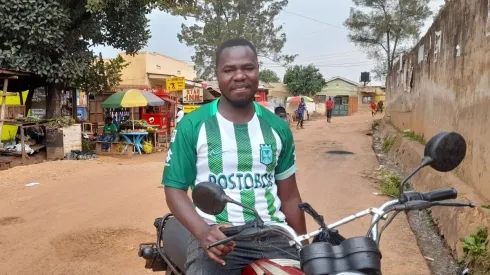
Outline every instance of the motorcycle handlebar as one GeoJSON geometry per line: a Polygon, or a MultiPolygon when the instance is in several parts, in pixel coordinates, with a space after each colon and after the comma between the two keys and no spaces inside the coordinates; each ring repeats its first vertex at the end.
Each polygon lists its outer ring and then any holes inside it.
{"type": "Polygon", "coordinates": [[[230,227],[224,227],[220,228],[220,230],[224,235],[228,237],[232,236],[237,235],[244,230],[244,226],[234,226],[230,227]]]}
{"type": "Polygon", "coordinates": [[[424,201],[431,202],[447,200],[452,199],[456,199],[458,195],[457,190],[454,188],[443,188],[445,189],[441,189],[422,193],[418,192],[411,191],[409,192],[404,192],[402,196],[402,202],[415,201],[419,201],[423,200],[424,201]]]}

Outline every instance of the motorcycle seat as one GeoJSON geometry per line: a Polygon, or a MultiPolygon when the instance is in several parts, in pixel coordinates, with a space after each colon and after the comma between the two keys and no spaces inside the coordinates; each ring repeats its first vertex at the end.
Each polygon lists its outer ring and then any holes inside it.
{"type": "Polygon", "coordinates": [[[164,251],[165,253],[170,259],[181,271],[185,271],[184,265],[185,267],[187,252],[188,242],[191,236],[191,234],[176,218],[172,217],[167,220],[165,224],[162,235],[164,251]]]}

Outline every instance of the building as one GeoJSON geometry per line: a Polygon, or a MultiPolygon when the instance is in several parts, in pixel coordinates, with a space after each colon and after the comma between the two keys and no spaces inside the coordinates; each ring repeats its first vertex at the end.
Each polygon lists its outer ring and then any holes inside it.
{"type": "Polygon", "coordinates": [[[373,102],[377,104],[379,101],[383,101],[385,104],[385,87],[383,86],[359,86],[359,109],[362,110],[369,110],[370,108],[370,104],[373,102]]]}
{"type": "Polygon", "coordinates": [[[171,77],[185,77],[186,80],[190,82],[197,78],[194,70],[194,66],[184,61],[178,60],[159,53],[151,52],[141,52],[135,55],[128,55],[124,53],[119,53],[129,65],[122,70],[122,80],[120,84],[122,86],[145,86],[155,88],[164,88],[164,79],[171,77]]]}
{"type": "Polygon", "coordinates": [[[337,76],[331,78],[326,81],[326,85],[321,92],[317,93],[315,96],[316,101],[321,104],[317,104],[317,113],[326,114],[325,105],[326,100],[330,97],[335,101],[335,106],[333,112],[333,116],[347,116],[352,114],[358,111],[358,92],[359,84],[356,82],[342,77],[337,76]]]}

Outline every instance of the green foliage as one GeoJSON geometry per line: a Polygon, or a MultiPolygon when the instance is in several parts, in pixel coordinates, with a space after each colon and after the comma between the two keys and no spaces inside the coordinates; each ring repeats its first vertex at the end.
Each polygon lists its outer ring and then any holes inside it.
{"type": "Polygon", "coordinates": [[[402,178],[401,176],[387,169],[383,169],[381,172],[381,177],[382,175],[380,186],[381,193],[388,196],[393,197],[399,197],[400,194],[399,189],[402,178]]]}
{"type": "Polygon", "coordinates": [[[373,130],[375,129],[380,125],[381,121],[382,120],[377,119],[379,120],[374,120],[372,124],[372,128],[373,130]]]}
{"type": "Polygon", "coordinates": [[[280,55],[286,41],[286,36],[282,31],[282,26],[275,26],[274,21],[281,10],[288,4],[288,0],[207,0],[199,1],[193,9],[176,9],[173,14],[194,18],[197,22],[193,25],[187,25],[183,24],[181,32],[178,36],[179,41],[195,48],[195,54],[192,58],[199,78],[209,80],[213,78],[215,73],[215,50],[225,40],[233,38],[242,38],[250,40],[256,47],[258,55],[285,65],[293,62],[296,55],[280,55]]]}
{"type": "Polygon", "coordinates": [[[388,153],[391,149],[394,144],[394,142],[396,138],[396,136],[387,136],[389,137],[385,137],[383,141],[382,148],[385,153],[388,153]]]}
{"type": "Polygon", "coordinates": [[[378,77],[384,77],[393,66],[395,57],[401,52],[412,46],[411,42],[419,38],[421,28],[425,22],[432,14],[428,5],[431,0],[353,0],[356,7],[351,9],[349,18],[343,24],[350,30],[349,39],[368,53],[369,57],[379,62],[374,71],[378,77]]]}
{"type": "Polygon", "coordinates": [[[287,87],[288,90],[296,96],[301,95],[313,96],[317,93],[321,91],[326,84],[324,77],[314,65],[303,66],[299,65],[292,66],[294,67],[289,67],[286,71],[283,82],[287,87]]]}
{"type": "Polygon", "coordinates": [[[61,117],[56,117],[48,120],[47,125],[45,125],[49,128],[61,128],[68,127],[72,126],[76,122],[72,117],[68,116],[65,116],[61,117]]]}
{"type": "Polygon", "coordinates": [[[151,12],[152,8],[168,9],[185,2],[194,2],[190,0],[156,0],[152,1],[147,0],[32,0],[0,0],[0,67],[23,71],[31,72],[39,75],[49,83],[62,83],[66,85],[76,85],[88,70],[93,61],[93,53],[89,50],[89,46],[102,45],[109,45],[130,53],[135,53],[144,47],[150,37],[146,15],[151,12]]]}
{"type": "Polygon", "coordinates": [[[427,143],[423,134],[417,134],[413,131],[404,131],[403,133],[403,137],[407,138],[411,140],[416,141],[424,145],[427,143]]]}
{"type": "Polygon", "coordinates": [[[94,57],[92,64],[88,66],[84,75],[80,80],[80,86],[83,90],[93,94],[101,94],[105,92],[113,91],[119,84],[122,81],[121,76],[122,76],[121,72],[123,68],[127,67],[130,63],[126,63],[124,59],[119,55],[115,58],[111,59],[106,62],[102,59],[102,55],[100,53],[98,58],[94,57]]]}
{"type": "Polygon", "coordinates": [[[85,139],[82,139],[82,152],[87,153],[91,153],[96,151],[96,144],[95,142],[91,142],[85,139]]]}
{"type": "Polygon", "coordinates": [[[273,71],[269,69],[263,69],[265,70],[261,70],[259,74],[260,80],[266,83],[275,83],[280,82],[280,80],[276,73],[273,71]]]}
{"type": "Polygon", "coordinates": [[[472,269],[472,274],[477,275],[489,274],[490,270],[490,256],[487,248],[488,240],[488,228],[479,228],[476,233],[468,235],[461,239],[463,246],[464,257],[463,262],[464,264],[472,269]]]}

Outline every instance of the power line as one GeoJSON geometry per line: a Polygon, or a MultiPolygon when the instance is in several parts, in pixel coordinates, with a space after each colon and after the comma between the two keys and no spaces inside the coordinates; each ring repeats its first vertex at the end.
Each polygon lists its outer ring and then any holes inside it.
{"type": "Polygon", "coordinates": [[[331,27],[342,29],[346,30],[347,29],[341,26],[335,25],[325,22],[319,20],[306,16],[296,13],[288,11],[284,9],[281,11],[300,17],[313,21],[319,23],[330,26],[331,27]]]}
{"type": "MultiPolygon", "coordinates": [[[[309,64],[316,67],[323,68],[340,68],[359,67],[364,66],[375,65],[376,63],[372,61],[370,62],[348,63],[342,64],[309,64]]],[[[265,67],[274,68],[286,67],[286,66],[278,64],[273,64],[275,65],[264,65],[265,67]]],[[[297,65],[302,65],[300,64],[294,64],[297,65]]]]}

